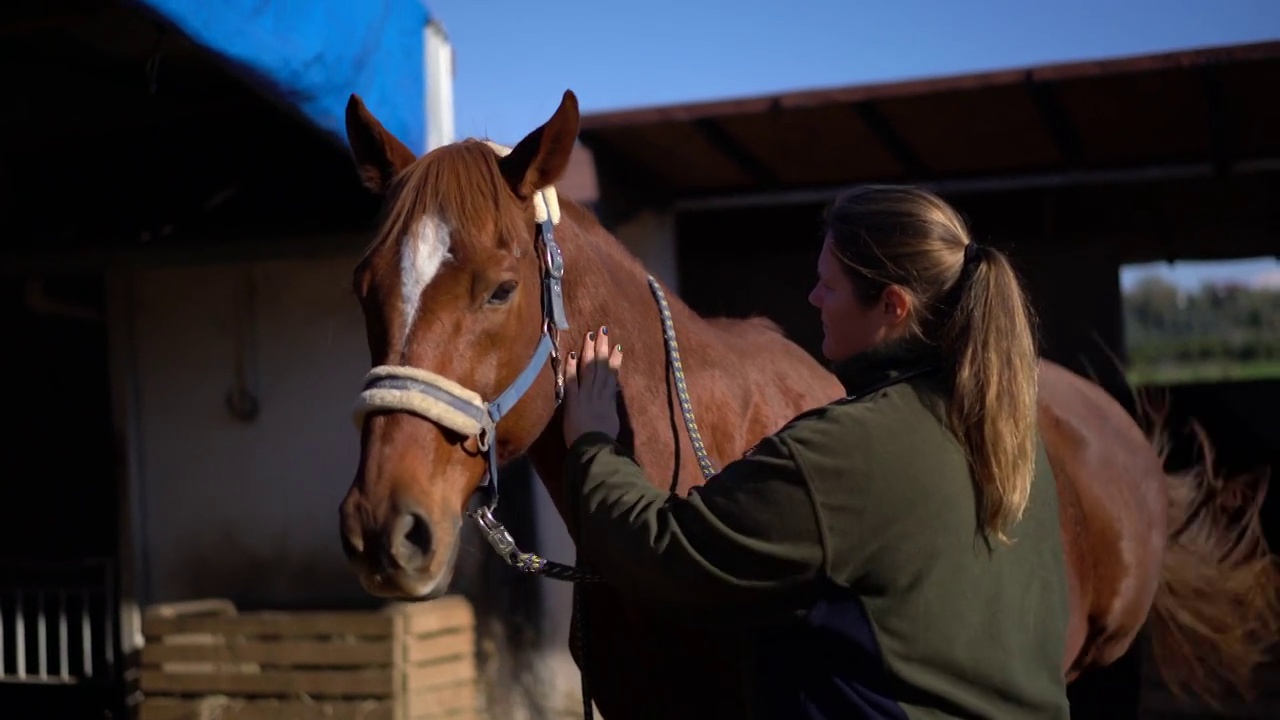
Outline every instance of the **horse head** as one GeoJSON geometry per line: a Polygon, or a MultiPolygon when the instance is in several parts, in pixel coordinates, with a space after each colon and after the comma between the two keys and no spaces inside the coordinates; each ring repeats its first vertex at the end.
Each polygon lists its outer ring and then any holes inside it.
{"type": "Polygon", "coordinates": [[[351,96],[345,117],[348,139],[362,183],[384,199],[376,237],[353,272],[353,285],[364,314],[372,368],[357,402],[355,420],[361,432],[361,454],[351,487],[340,506],[340,532],[344,550],[368,592],[381,597],[410,599],[435,597],[446,591],[453,573],[464,515],[476,491],[494,489],[498,463],[523,454],[553,418],[561,391],[557,337],[566,326],[560,284],[561,254],[552,234],[559,210],[550,186],[564,173],[577,136],[579,116],[576,98],[567,90],[555,114],[510,150],[472,139],[438,148],[419,158],[383,127],[357,96],[351,96]]]}

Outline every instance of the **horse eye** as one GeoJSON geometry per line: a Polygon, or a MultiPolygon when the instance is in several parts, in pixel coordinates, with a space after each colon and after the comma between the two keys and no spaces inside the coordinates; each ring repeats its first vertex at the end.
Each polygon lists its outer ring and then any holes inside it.
{"type": "Polygon", "coordinates": [[[506,303],[512,296],[517,286],[517,282],[513,280],[507,280],[498,285],[487,300],[487,304],[492,305],[498,305],[506,303]]]}

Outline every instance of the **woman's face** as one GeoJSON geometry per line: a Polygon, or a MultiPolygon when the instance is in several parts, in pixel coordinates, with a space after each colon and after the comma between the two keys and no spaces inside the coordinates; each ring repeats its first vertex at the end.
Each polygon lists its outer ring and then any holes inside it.
{"type": "Polygon", "coordinates": [[[902,326],[906,313],[906,295],[891,285],[877,301],[868,306],[859,301],[852,284],[832,248],[829,235],[824,241],[817,265],[818,281],[809,295],[809,302],[819,310],[824,334],[822,353],[830,362],[840,362],[860,353],[895,335],[902,326]]]}

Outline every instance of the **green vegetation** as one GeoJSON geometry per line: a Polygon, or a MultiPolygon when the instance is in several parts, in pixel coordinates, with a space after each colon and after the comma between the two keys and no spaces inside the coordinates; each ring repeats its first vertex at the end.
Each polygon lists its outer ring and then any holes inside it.
{"type": "Polygon", "coordinates": [[[1207,285],[1192,291],[1182,290],[1161,278],[1149,277],[1124,294],[1124,319],[1130,381],[1137,385],[1280,378],[1280,288],[1253,288],[1242,285],[1207,285]]]}

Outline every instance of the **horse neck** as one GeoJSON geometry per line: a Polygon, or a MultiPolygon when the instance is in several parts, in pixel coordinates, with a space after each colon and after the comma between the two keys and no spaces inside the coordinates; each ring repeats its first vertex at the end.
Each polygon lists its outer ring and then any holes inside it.
{"type": "MultiPolygon", "coordinates": [[[[587,211],[567,204],[556,234],[565,260],[564,289],[567,315],[571,328],[561,334],[561,352],[579,351],[586,332],[608,326],[610,343],[624,345],[623,385],[630,388],[665,388],[667,383],[666,353],[656,300],[648,284],[648,271],[620,241],[602,227],[586,218],[587,211]]],[[[557,409],[527,454],[561,514],[566,520],[562,476],[566,451],[562,429],[562,409],[557,409]]],[[[676,323],[682,348],[703,342],[704,333],[689,332],[703,322],[671,292],[666,292],[666,298],[676,323]]],[[[627,392],[628,415],[666,413],[660,406],[665,392],[627,392]],[[651,402],[654,408],[642,407],[651,402]]]]}

